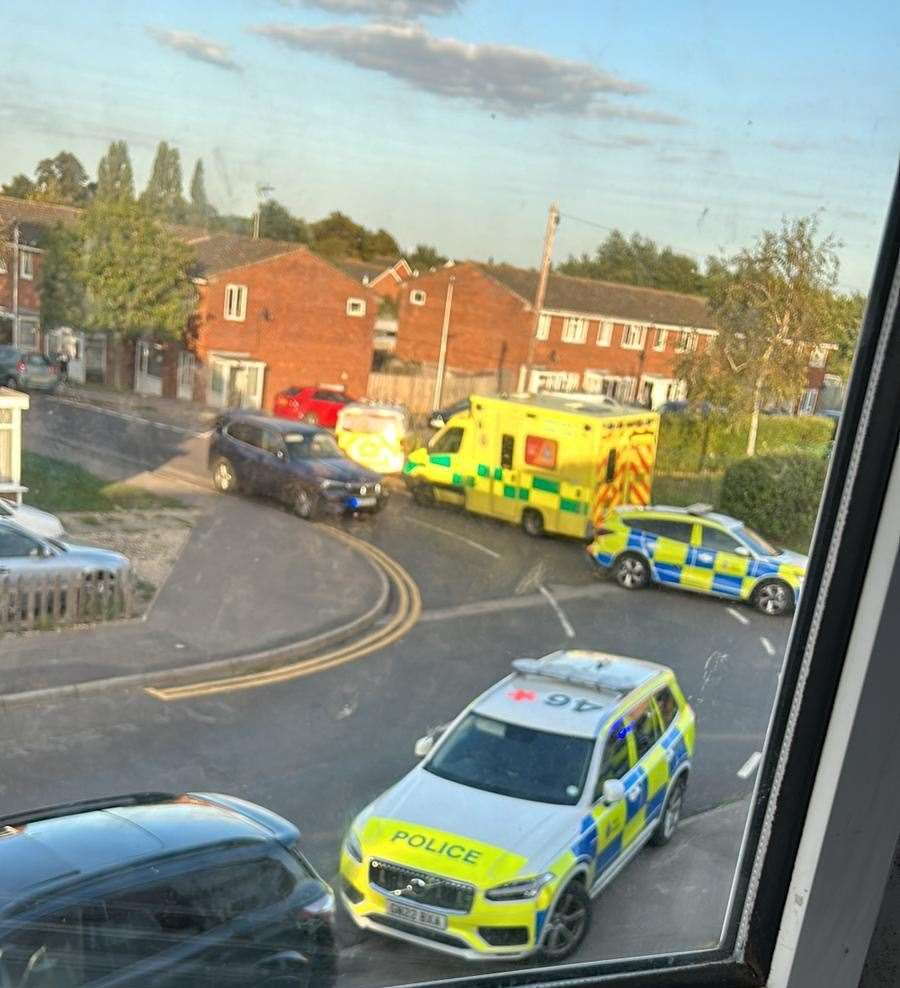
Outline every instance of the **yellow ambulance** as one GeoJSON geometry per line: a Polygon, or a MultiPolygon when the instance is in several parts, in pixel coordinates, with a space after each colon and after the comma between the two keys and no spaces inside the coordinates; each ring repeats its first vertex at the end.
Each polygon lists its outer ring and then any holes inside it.
{"type": "Polygon", "coordinates": [[[620,504],[648,505],[659,430],[659,416],[651,411],[612,405],[592,396],[543,394],[502,397],[471,396],[468,409],[452,417],[426,446],[409,454],[403,477],[415,500],[423,504],[442,502],[464,506],[467,510],[521,524],[528,534],[557,533],[586,539],[608,510],[620,504]]]}

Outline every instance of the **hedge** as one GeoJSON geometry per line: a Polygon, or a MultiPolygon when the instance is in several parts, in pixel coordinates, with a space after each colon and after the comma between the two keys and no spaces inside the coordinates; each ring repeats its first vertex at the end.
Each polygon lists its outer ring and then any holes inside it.
{"type": "MultiPolygon", "coordinates": [[[[690,473],[721,470],[745,456],[750,423],[750,415],[711,414],[706,417],[682,414],[662,415],[656,469],[664,473],[690,473]]],[[[757,440],[757,454],[761,455],[791,451],[822,453],[824,447],[833,436],[835,423],[821,416],[769,416],[760,416],[757,440]]]]}
{"type": "Polygon", "coordinates": [[[718,506],[723,512],[737,517],[769,538],[783,544],[804,548],[809,544],[819,505],[828,465],[824,457],[810,453],[794,453],[789,455],[756,456],[733,463],[724,473],[718,506]]]}

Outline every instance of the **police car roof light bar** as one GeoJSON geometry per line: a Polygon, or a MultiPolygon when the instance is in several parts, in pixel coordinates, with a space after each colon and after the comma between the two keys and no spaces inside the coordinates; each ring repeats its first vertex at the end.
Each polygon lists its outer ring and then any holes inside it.
{"type": "MultiPolygon", "coordinates": [[[[546,662],[542,659],[520,658],[512,661],[512,666],[516,671],[527,675],[541,677],[571,684],[585,686],[616,699],[625,694],[598,681],[597,677],[559,661],[546,662]]],[[[598,659],[598,665],[602,664],[598,659]]]]}
{"type": "Polygon", "coordinates": [[[696,503],[688,506],[686,509],[689,514],[694,515],[705,515],[711,513],[714,509],[712,505],[704,503],[696,503]]]}

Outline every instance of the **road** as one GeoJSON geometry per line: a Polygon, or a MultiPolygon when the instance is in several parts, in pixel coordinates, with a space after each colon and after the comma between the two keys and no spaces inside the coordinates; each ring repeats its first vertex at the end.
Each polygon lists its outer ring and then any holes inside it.
{"type": "MultiPolygon", "coordinates": [[[[424,509],[399,494],[378,518],[343,522],[348,530],[380,547],[405,567],[418,583],[424,604],[421,620],[404,639],[355,663],[289,683],[203,699],[162,703],[143,693],[105,695],[66,704],[10,711],[0,729],[0,797],[4,806],[19,808],[134,789],[223,790],[263,803],[300,825],[305,846],[324,874],[334,877],[341,837],[354,815],[412,765],[414,739],[454,715],[480,691],[507,673],[511,659],[571,645],[633,655],[671,665],[697,714],[697,747],[683,833],[666,849],[645,851],[598,901],[593,929],[578,958],[586,960],[710,945],[718,935],[753,780],[753,758],[762,745],[790,623],[718,601],[670,590],[624,591],[590,573],[581,544],[559,539],[531,540],[513,527],[451,509],[424,509]]],[[[113,454],[126,476],[128,459],[205,481],[205,440],[44,399],[35,402],[28,419],[27,448],[84,460],[113,454]],[[59,436],[84,447],[61,445],[59,436]]],[[[473,973],[471,966],[389,941],[360,943],[347,930],[344,964],[348,983],[361,986],[473,973]]],[[[258,524],[279,508],[259,502],[258,524]]]]}

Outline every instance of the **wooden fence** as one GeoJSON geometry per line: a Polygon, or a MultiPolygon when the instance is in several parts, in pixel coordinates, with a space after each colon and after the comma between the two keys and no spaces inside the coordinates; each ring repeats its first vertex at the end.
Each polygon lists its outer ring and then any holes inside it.
{"type": "MultiPolygon", "coordinates": [[[[368,382],[367,397],[374,400],[403,405],[414,414],[432,412],[436,376],[434,371],[424,370],[420,374],[370,373],[368,382]]],[[[440,406],[445,407],[463,399],[474,393],[492,395],[498,393],[498,378],[497,373],[464,375],[452,375],[448,373],[445,377],[440,406]]],[[[503,381],[504,391],[510,388],[509,382],[503,381]]]]}
{"type": "Polygon", "coordinates": [[[0,575],[0,633],[50,628],[65,625],[113,620],[131,616],[134,604],[134,580],[131,574],[115,578],[97,579],[94,575],[68,574],[0,575]]]}

